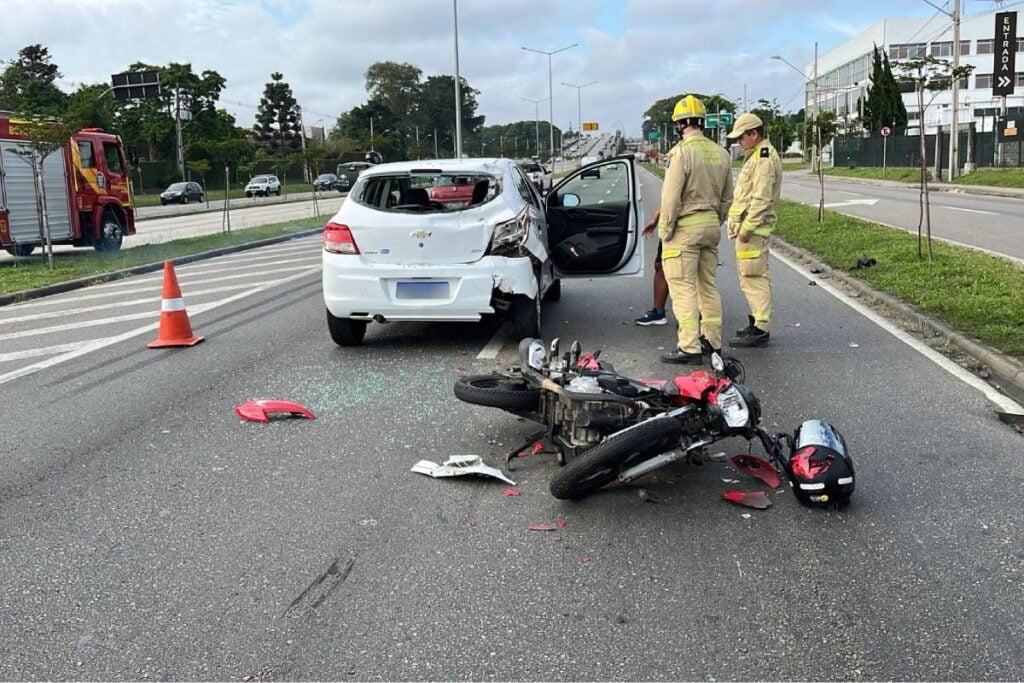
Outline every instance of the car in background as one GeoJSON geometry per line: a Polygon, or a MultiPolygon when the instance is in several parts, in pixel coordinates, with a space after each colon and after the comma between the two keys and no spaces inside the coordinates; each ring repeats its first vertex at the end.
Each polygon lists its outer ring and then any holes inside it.
{"type": "Polygon", "coordinates": [[[198,183],[192,182],[179,182],[174,183],[167,187],[165,191],[160,194],[160,201],[161,205],[166,205],[172,203],[188,204],[190,201],[203,202],[205,198],[203,189],[198,183]]]}
{"type": "Polygon", "coordinates": [[[523,171],[539,192],[544,193],[550,190],[552,185],[552,175],[542,164],[535,162],[530,162],[521,165],[523,171]]]}
{"type": "Polygon", "coordinates": [[[639,195],[633,158],[615,158],[598,164],[610,180],[605,183],[585,183],[577,170],[564,177],[542,200],[517,162],[509,159],[455,159],[389,163],[374,166],[360,175],[341,208],[326,225],[323,233],[322,286],[329,335],[340,347],[362,344],[369,323],[462,321],[471,323],[491,314],[510,319],[516,338],[541,336],[541,301],[559,298],[562,278],[643,275],[643,261],[639,241],[639,195]],[[458,179],[471,179],[473,191],[469,202],[453,208],[430,198],[431,188],[468,185],[458,179]]]}
{"type": "Polygon", "coordinates": [[[281,184],[278,178],[274,175],[259,175],[253,177],[245,187],[245,193],[246,197],[262,196],[266,197],[272,194],[279,196],[281,195],[281,184]]]}
{"type": "Polygon", "coordinates": [[[332,173],[324,173],[317,176],[313,183],[314,189],[317,191],[330,191],[338,188],[338,177],[332,173]]]}
{"type": "Polygon", "coordinates": [[[442,203],[446,208],[453,209],[463,208],[471,203],[477,180],[472,176],[439,175],[436,180],[434,186],[428,189],[430,200],[442,203]]]}
{"type": "Polygon", "coordinates": [[[339,180],[339,185],[344,189],[341,191],[346,191],[354,184],[361,173],[375,164],[360,161],[358,162],[347,162],[338,164],[336,172],[339,180]]]}

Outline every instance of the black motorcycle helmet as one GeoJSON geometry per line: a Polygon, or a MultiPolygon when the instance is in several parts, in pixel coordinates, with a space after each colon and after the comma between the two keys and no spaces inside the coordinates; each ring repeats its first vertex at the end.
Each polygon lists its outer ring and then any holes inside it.
{"type": "Polygon", "coordinates": [[[821,420],[807,420],[794,432],[791,452],[786,469],[795,495],[802,504],[809,507],[821,507],[842,506],[848,503],[855,487],[854,464],[847,451],[845,440],[834,426],[821,420]]]}

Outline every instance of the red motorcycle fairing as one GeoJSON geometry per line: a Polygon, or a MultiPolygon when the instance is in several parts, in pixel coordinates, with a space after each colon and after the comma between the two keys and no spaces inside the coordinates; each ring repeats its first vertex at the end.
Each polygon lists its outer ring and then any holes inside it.
{"type": "Polygon", "coordinates": [[[706,399],[708,391],[716,391],[724,382],[702,369],[689,374],[677,376],[671,381],[679,393],[676,401],[680,406],[690,401],[698,401],[706,399]]]}

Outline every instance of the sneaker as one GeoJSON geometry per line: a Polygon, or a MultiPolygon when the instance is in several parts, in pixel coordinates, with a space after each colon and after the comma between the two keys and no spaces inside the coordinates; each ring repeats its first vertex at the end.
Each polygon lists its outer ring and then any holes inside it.
{"type": "Polygon", "coordinates": [[[769,332],[756,328],[744,335],[735,337],[730,340],[730,345],[734,347],[759,347],[764,346],[769,342],[770,336],[769,332]]]}
{"type": "Polygon", "coordinates": [[[664,310],[651,309],[642,316],[636,319],[635,320],[635,324],[640,326],[663,325],[667,324],[667,318],[664,310]]]}
{"type": "Polygon", "coordinates": [[[695,364],[700,365],[703,361],[702,353],[690,353],[677,349],[673,352],[668,354],[664,354],[660,357],[661,362],[673,364],[695,364]]]}

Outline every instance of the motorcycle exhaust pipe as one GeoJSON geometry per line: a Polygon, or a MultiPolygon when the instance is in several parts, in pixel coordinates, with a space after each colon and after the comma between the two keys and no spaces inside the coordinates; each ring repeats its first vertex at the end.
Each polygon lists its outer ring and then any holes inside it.
{"type": "Polygon", "coordinates": [[[712,443],[712,440],[703,440],[693,443],[684,449],[678,448],[672,450],[645,461],[620,473],[618,480],[621,483],[627,483],[654,470],[674,462],[693,450],[701,448],[712,443]]]}

